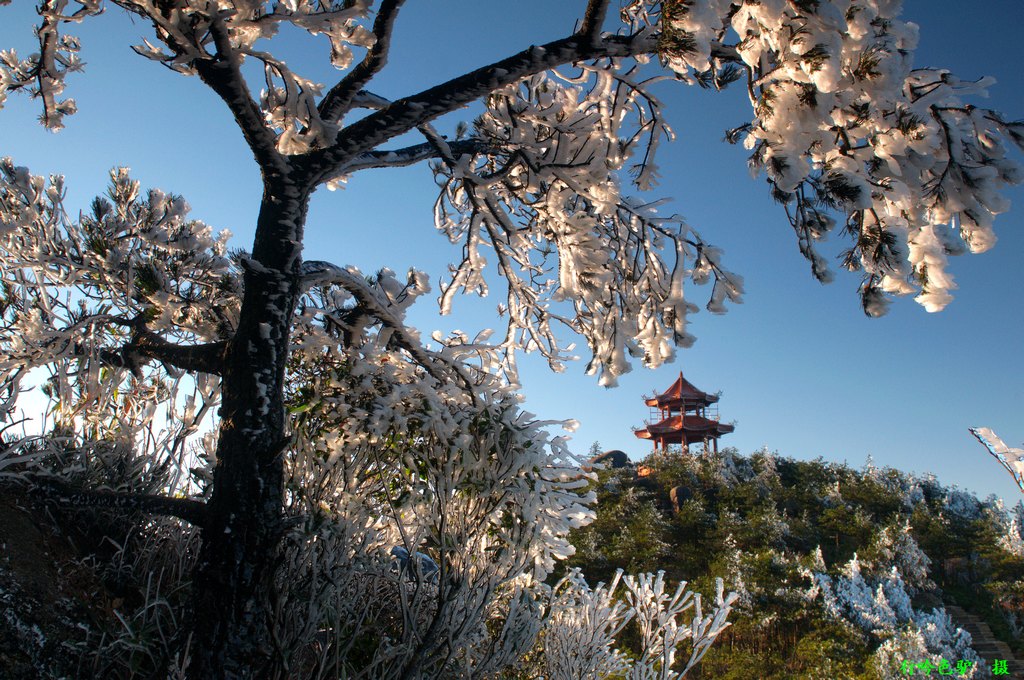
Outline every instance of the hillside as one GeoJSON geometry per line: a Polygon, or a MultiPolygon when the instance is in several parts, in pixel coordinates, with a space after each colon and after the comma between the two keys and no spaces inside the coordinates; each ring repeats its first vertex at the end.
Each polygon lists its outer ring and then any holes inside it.
{"type": "MultiPolygon", "coordinates": [[[[639,464],[598,471],[592,485],[599,499],[596,521],[572,535],[578,552],[563,568],[580,568],[591,584],[612,579],[617,569],[635,572],[664,570],[670,582],[687,580],[696,591],[712,595],[716,575],[741,596],[728,628],[690,677],[733,679],[883,679],[943,675],[938,664],[943,659],[951,664],[945,677],[989,677],[995,660],[1007,660],[1007,677],[1023,678],[1024,634],[1024,503],[1006,509],[994,498],[982,499],[936,480],[869,466],[861,470],[822,461],[799,461],[762,452],[744,458],[729,448],[718,455],[650,458],[639,464]],[[957,673],[957,661],[968,664],[957,673]]],[[[181,591],[146,593],[181,577],[162,572],[182,568],[177,558],[163,560],[160,570],[137,562],[159,545],[161,533],[150,526],[146,538],[132,530],[132,517],[113,524],[94,513],[53,514],[32,497],[9,492],[0,503],[0,678],[149,677],[154,668],[174,667],[174,660],[153,656],[169,646],[160,640],[177,629],[162,598],[181,598],[181,591]],[[116,541],[101,538],[114,529],[116,541]]]]}
{"type": "Polygon", "coordinates": [[[820,460],[798,461],[761,451],[747,458],[728,448],[720,454],[653,456],[639,464],[599,471],[593,486],[599,498],[596,521],[572,536],[578,551],[567,566],[580,568],[591,583],[609,580],[618,568],[632,572],[664,570],[671,580],[688,580],[697,591],[711,594],[715,575],[742,596],[730,619],[735,623],[711,649],[694,678],[894,678],[926,675],[928,658],[934,665],[931,676],[988,677],[995,660],[1007,660],[1008,677],[1024,677],[1024,665],[1016,665],[1010,654],[1024,660],[1024,543],[1021,538],[1024,503],[1007,510],[994,496],[984,500],[931,478],[917,478],[893,469],[868,466],[862,471],[820,460]],[[959,626],[975,633],[973,642],[959,626]]]}

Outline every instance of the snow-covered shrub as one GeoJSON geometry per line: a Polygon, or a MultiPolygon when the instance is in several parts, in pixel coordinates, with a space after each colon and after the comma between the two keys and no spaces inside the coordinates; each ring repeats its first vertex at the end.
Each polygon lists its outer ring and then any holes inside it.
{"type": "Polygon", "coordinates": [[[945,512],[950,516],[958,519],[968,521],[980,519],[982,515],[982,505],[974,494],[957,488],[954,486],[948,490],[943,503],[945,512]]]}
{"type": "Polygon", "coordinates": [[[887,680],[902,677],[900,668],[903,661],[921,662],[930,661],[937,668],[940,661],[954,659],[967,661],[975,664],[965,677],[987,677],[983,661],[971,647],[971,635],[953,624],[944,609],[935,609],[930,612],[914,609],[911,605],[910,595],[897,566],[893,565],[880,571],[877,564],[875,570],[876,576],[866,578],[856,554],[834,578],[823,571],[824,563],[818,551],[816,564],[802,572],[812,583],[806,594],[811,601],[819,600],[828,615],[860,631],[879,645],[874,654],[875,669],[887,680]]]}
{"type": "Polygon", "coordinates": [[[600,678],[617,676],[671,680],[682,678],[702,658],[718,635],[729,625],[725,618],[736,599],[734,592],[725,596],[722,579],[717,579],[716,602],[710,613],[705,614],[700,595],[687,591],[685,582],[678,585],[674,591],[667,591],[663,572],[624,577],[620,570],[609,585],[600,584],[593,590],[581,579],[577,571],[570,572],[552,590],[551,615],[540,636],[539,665],[547,678],[600,678]],[[631,660],[613,647],[615,636],[631,619],[639,630],[641,653],[639,658],[631,660]],[[677,656],[684,646],[689,650],[688,660],[681,671],[671,671],[677,656]]]}
{"type": "Polygon", "coordinates": [[[932,561],[919,546],[910,531],[910,526],[907,521],[897,525],[883,527],[878,533],[870,548],[873,557],[872,566],[876,565],[883,572],[891,567],[897,570],[908,592],[913,595],[920,591],[934,588],[934,583],[927,577],[932,561]]]}
{"type": "Polygon", "coordinates": [[[913,664],[915,672],[925,673],[924,668],[932,668],[934,674],[954,675],[969,678],[987,678],[992,676],[985,662],[971,647],[971,635],[964,630],[954,627],[948,614],[942,609],[936,609],[929,613],[917,612],[912,624],[899,629],[894,635],[883,642],[873,656],[874,666],[882,680],[901,680],[908,675],[902,666],[906,663],[913,664]],[[963,671],[957,670],[957,662],[966,665],[963,671]],[[920,672],[916,664],[922,664],[920,672]]]}

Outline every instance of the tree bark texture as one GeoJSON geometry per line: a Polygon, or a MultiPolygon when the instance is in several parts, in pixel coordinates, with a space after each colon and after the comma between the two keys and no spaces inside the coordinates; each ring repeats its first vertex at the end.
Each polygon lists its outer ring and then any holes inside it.
{"type": "Polygon", "coordinates": [[[283,454],[287,444],[283,391],[291,318],[298,299],[302,233],[310,195],[308,183],[294,181],[288,174],[265,175],[263,196],[252,256],[244,265],[244,292],[238,328],[229,344],[223,369],[221,421],[212,489],[193,586],[193,632],[190,677],[199,680],[269,677],[275,657],[270,627],[274,569],[281,533],[283,498],[283,454]]]}

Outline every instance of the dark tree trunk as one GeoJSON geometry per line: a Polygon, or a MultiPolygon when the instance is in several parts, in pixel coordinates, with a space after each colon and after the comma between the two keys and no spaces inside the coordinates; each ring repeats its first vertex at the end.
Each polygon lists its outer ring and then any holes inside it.
{"type": "Polygon", "coordinates": [[[199,558],[194,574],[191,677],[201,680],[267,677],[275,657],[270,632],[270,598],[273,586],[273,570],[280,539],[283,502],[283,452],[287,442],[283,395],[283,385],[291,318],[298,298],[302,235],[310,191],[287,175],[264,176],[264,191],[251,260],[244,265],[244,295],[237,333],[228,345],[223,373],[221,419],[213,484],[199,558]]]}

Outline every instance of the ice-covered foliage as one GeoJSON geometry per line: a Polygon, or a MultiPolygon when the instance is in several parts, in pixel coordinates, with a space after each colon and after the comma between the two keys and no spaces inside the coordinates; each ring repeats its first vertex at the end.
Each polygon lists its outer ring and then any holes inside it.
{"type": "Polygon", "coordinates": [[[840,481],[836,479],[829,487],[822,500],[824,506],[828,508],[837,507],[845,507],[849,505],[843,498],[840,487],[840,481]]]}
{"type": "Polygon", "coordinates": [[[1018,517],[1013,517],[1007,526],[1004,534],[1000,538],[1000,545],[1013,554],[1020,556],[1024,556],[1024,532],[1021,521],[1018,517]]]}
{"type": "Polygon", "coordinates": [[[749,459],[745,457],[737,457],[736,448],[726,447],[717,453],[707,452],[703,453],[712,463],[712,468],[717,479],[727,484],[732,485],[747,482],[754,478],[755,474],[754,469],[749,459]]]}
{"type": "Polygon", "coordinates": [[[911,481],[906,491],[902,496],[904,508],[909,510],[915,505],[924,501],[924,494],[920,484],[915,481],[911,481]]]}
{"type": "Polygon", "coordinates": [[[541,636],[541,671],[545,678],[596,678],[621,676],[638,680],[676,680],[683,677],[700,660],[717,637],[729,624],[724,620],[736,598],[735,593],[724,595],[723,580],[717,579],[715,608],[708,614],[703,613],[701,595],[687,591],[685,582],[679,584],[674,591],[667,591],[663,573],[624,577],[620,570],[609,585],[599,584],[593,591],[574,570],[552,588],[551,619],[541,636]],[[632,660],[612,647],[614,636],[632,620],[639,630],[641,656],[632,660]],[[681,671],[671,670],[684,643],[690,649],[689,658],[681,671]]]}
{"type": "Polygon", "coordinates": [[[945,512],[952,517],[962,520],[974,520],[981,517],[982,507],[976,496],[972,493],[959,489],[954,486],[947,491],[943,504],[945,512]]]}
{"type": "MultiPolygon", "coordinates": [[[[330,273],[336,284],[312,287],[301,300],[293,338],[289,402],[297,444],[287,457],[289,511],[304,522],[288,539],[294,548],[280,576],[282,584],[300,583],[309,589],[280,612],[282,633],[294,636],[289,648],[306,649],[320,633],[341,649],[366,636],[387,636],[363,671],[365,677],[397,677],[416,652],[420,668],[484,674],[502,669],[533,648],[539,634],[550,677],[581,677],[557,674],[563,665],[605,668],[625,658],[611,646],[617,628],[612,617],[598,632],[586,628],[600,620],[590,609],[607,607],[610,591],[589,588],[577,575],[548,591],[541,583],[557,561],[572,554],[567,531],[592,521],[591,494],[581,494],[586,481],[561,437],[549,438],[541,424],[519,409],[516,393],[494,376],[495,355],[456,337],[437,351],[426,350],[403,321],[406,308],[427,290],[424,276],[412,271],[403,283],[387,270],[369,278],[349,269],[330,273]],[[438,564],[437,586],[410,587],[389,571],[388,548],[396,544],[428,551],[438,564]],[[594,653],[560,653],[566,639],[578,641],[581,635],[591,640],[594,653]],[[424,643],[419,639],[427,629],[440,631],[424,643]]],[[[733,600],[720,600],[706,622],[697,607],[698,626],[686,628],[698,659],[722,627],[733,600]]],[[[653,625],[669,626],[679,612],[677,599],[613,607],[623,617],[658,617],[653,625]]],[[[667,642],[651,639],[652,654],[673,654],[687,636],[681,634],[667,642]]],[[[630,593],[636,590],[633,576],[622,580],[630,593]]]]}
{"type": "MultiPolygon", "coordinates": [[[[282,595],[274,611],[275,637],[288,663],[309,664],[325,676],[347,666],[341,650],[374,636],[387,640],[353,677],[398,677],[416,655],[420,667],[455,672],[497,672],[530,650],[550,620],[553,638],[580,634],[587,624],[586,609],[605,597],[575,578],[577,612],[541,584],[557,561],[574,553],[566,534],[592,520],[593,493],[563,437],[550,437],[543,423],[521,410],[515,390],[497,377],[497,353],[456,335],[428,350],[404,320],[408,307],[427,290],[425,275],[411,270],[404,282],[387,269],[366,278],[358,270],[309,261],[304,268],[304,292],[294,317],[286,394],[293,443],[285,450],[287,532],[276,577],[282,595]],[[436,581],[412,583],[391,570],[390,547],[397,545],[431,554],[439,567],[436,581]]],[[[219,377],[200,371],[187,378],[175,364],[231,335],[242,290],[238,265],[250,266],[244,253],[231,259],[207,226],[187,219],[185,201],[152,190],[145,199],[123,169],[113,173],[109,200],[96,199],[92,213],[72,221],[64,211],[62,178],[45,181],[6,161],[2,164],[0,258],[4,262],[2,343],[12,409],[19,393],[17,379],[28,369],[47,367],[55,423],[65,436],[25,440],[4,450],[0,475],[53,475],[87,489],[205,495],[217,460],[213,434],[199,427],[219,403],[219,377]]],[[[688,640],[697,659],[723,627],[733,599],[721,595],[708,617],[683,589],[672,598],[661,598],[662,581],[623,579],[631,603],[621,613],[665,630],[650,634],[651,658],[635,667],[654,667],[688,640]],[[695,603],[697,623],[676,626],[677,616],[695,603]]],[[[184,571],[173,586],[188,583],[184,571]]],[[[579,663],[604,663],[581,656],[579,663]]]]}
{"type": "Polygon", "coordinates": [[[904,662],[910,662],[915,670],[929,668],[941,674],[970,678],[991,678],[986,662],[971,648],[971,637],[967,632],[955,627],[945,609],[935,609],[930,613],[916,612],[913,625],[900,629],[876,650],[873,660],[875,669],[883,680],[900,680],[908,675],[902,670],[904,662]]]}
{"type": "MultiPolygon", "coordinates": [[[[338,127],[317,112],[316,101],[323,87],[291,71],[284,62],[256,46],[257,41],[275,36],[282,25],[289,25],[314,35],[324,35],[330,40],[330,62],[341,71],[352,66],[352,46],[367,48],[375,42],[374,34],[364,25],[372,3],[368,0],[349,2],[313,2],[309,0],[221,2],[186,0],[168,3],[145,0],[110,0],[114,4],[152,23],[159,46],[147,40],[133,48],[137,53],[187,75],[196,75],[196,61],[211,60],[228,47],[239,60],[252,59],[262,64],[267,86],[259,102],[267,123],[278,131],[278,145],[285,153],[296,153],[328,140],[338,127]]],[[[77,6],[74,12],[67,12],[68,0],[44,0],[39,7],[43,27],[38,31],[41,51],[21,60],[13,50],[2,54],[3,72],[0,81],[0,105],[7,92],[23,88],[44,99],[43,123],[50,128],[62,128],[62,116],[76,111],[74,100],[55,101],[63,90],[67,73],[82,70],[77,39],[59,32],[60,24],[79,21],[103,11],[104,0],[72,0],[77,6]]]]}
{"type": "MultiPolygon", "coordinates": [[[[723,267],[721,253],[675,214],[659,212],[661,201],[627,194],[625,172],[641,192],[657,182],[656,150],[671,134],[652,86],[664,77],[644,66],[654,54],[677,80],[712,88],[744,80],[754,117],[728,134],[751,150],[751,166],[766,173],[816,277],[829,281],[831,273],[815,246],[841,221],[852,242],[842,264],[865,273],[860,289],[865,311],[876,316],[886,310],[889,294],[911,294],[931,312],[946,306],[956,285],[946,269],[948,255],[987,250],[994,242],[992,218],[1008,207],[998,190],[1021,179],[1018,164],[1008,157],[1008,145],[1021,143],[1023,128],[994,111],[965,103],[966,97],[983,96],[992,79],[965,82],[945,70],[913,68],[917,26],[898,17],[900,3],[868,0],[734,2],[730,0],[632,0],[623,7],[619,35],[600,34],[601,25],[588,27],[590,43],[557,41],[484,68],[458,91],[454,82],[394,103],[363,88],[385,64],[401,2],[240,2],[110,0],[153,24],[156,41],[135,46],[138,53],[183,73],[199,75],[232,109],[263,163],[275,163],[273,151],[309,162],[316,183],[332,184],[363,168],[404,166],[432,157],[442,190],[435,210],[437,227],[464,250],[440,299],[446,311],[457,291],[487,292],[483,271],[490,251],[508,289],[500,310],[509,320],[501,346],[508,376],[515,376],[515,348],[541,351],[557,371],[572,350],[556,337],[560,325],[584,336],[592,353],[589,367],[608,386],[629,368],[629,355],[654,368],[672,359],[675,346],[689,346],[686,315],[696,309],[683,284],[713,281],[708,310],[722,313],[726,300],[740,301],[743,280],[723,267]],[[331,87],[295,72],[270,50],[282,27],[328,38],[330,62],[345,75],[331,87]],[[451,142],[431,129],[428,121],[478,97],[487,110],[451,142]],[[238,73],[246,59],[261,64],[266,86],[256,97],[238,73]],[[387,140],[418,128],[426,142],[402,148],[380,149],[387,140]],[[352,49],[366,51],[359,62],[352,49]]],[[[56,103],[68,72],[79,70],[78,43],[59,29],[103,10],[103,0],[77,0],[76,12],[67,11],[68,0],[41,3],[40,52],[22,60],[12,51],[0,58],[0,96],[22,88],[44,98],[44,123],[57,128],[74,102],[56,103]]],[[[604,18],[606,2],[588,7],[588,23],[604,18]]]]}
{"type": "Polygon", "coordinates": [[[928,577],[931,560],[919,546],[910,531],[910,526],[908,522],[899,525],[883,527],[874,540],[871,547],[875,562],[885,568],[890,565],[897,570],[908,592],[913,595],[922,590],[930,589],[935,586],[928,577]]]}
{"type": "MultiPolygon", "coordinates": [[[[337,162],[325,158],[345,144],[340,135],[349,115],[368,108],[386,114],[392,103],[361,88],[385,64],[390,36],[401,2],[384,2],[371,22],[373,2],[215,2],[180,0],[165,5],[136,0],[118,0],[113,3],[153,23],[158,44],[146,40],[134,50],[183,74],[198,75],[230,105],[265,159],[281,154],[306,157],[317,165],[318,182],[332,186],[359,169],[405,165],[434,157],[443,188],[436,212],[438,228],[454,241],[464,241],[464,258],[441,297],[442,310],[450,309],[452,295],[461,290],[484,292],[482,247],[488,243],[508,284],[507,303],[500,308],[510,322],[501,346],[507,375],[516,380],[515,349],[540,350],[558,371],[571,349],[555,338],[552,321],[584,335],[594,355],[589,367],[608,386],[629,369],[628,354],[654,368],[673,358],[675,345],[689,346],[694,339],[686,331],[686,315],[697,308],[684,297],[683,281],[714,282],[708,309],[723,313],[725,299],[740,301],[743,280],[721,267],[720,254],[677,216],[657,213],[659,202],[622,195],[618,176],[641,153],[635,184],[648,189],[657,174],[653,156],[660,138],[671,134],[648,87],[660,78],[640,77],[635,67],[621,62],[581,64],[576,75],[544,75],[545,68],[576,60],[547,55],[541,46],[530,51],[532,62],[515,70],[499,68],[473,99],[487,95],[488,112],[475,123],[472,139],[451,144],[431,130],[427,121],[459,103],[410,104],[420,115],[415,124],[395,123],[375,142],[337,162]],[[267,48],[283,25],[329,38],[331,63],[347,74],[331,89],[299,75],[267,48]],[[254,100],[238,73],[246,59],[261,63],[267,85],[254,100]],[[391,151],[374,151],[380,143],[418,126],[428,143],[391,151]],[[365,59],[353,65],[352,47],[366,49],[365,59]],[[558,278],[548,279],[546,272],[557,258],[558,278]],[[571,300],[564,312],[551,304],[571,300]]],[[[72,16],[64,11],[68,0],[52,0],[41,4],[40,53],[21,61],[12,50],[0,62],[0,96],[23,87],[47,97],[45,124],[59,128],[62,113],[74,112],[73,101],[51,106],[52,96],[63,90],[66,73],[78,69],[77,40],[58,34],[61,24],[101,12],[102,0],[89,0],[72,16]]],[[[640,36],[634,43],[638,52],[649,51],[654,43],[640,36]]]]}
{"type": "MultiPolygon", "coordinates": [[[[434,353],[415,345],[415,333],[402,324],[405,308],[425,290],[423,277],[412,271],[404,284],[386,270],[367,280],[353,270],[347,284],[356,297],[340,286],[310,289],[300,304],[293,341],[288,401],[298,442],[288,461],[288,497],[291,510],[306,519],[308,531],[324,522],[344,528],[349,556],[387,554],[391,546],[403,545],[411,551],[424,544],[437,547],[441,583],[463,582],[460,595],[479,608],[478,598],[524,573],[542,581],[556,561],[573,553],[565,538],[568,531],[592,520],[591,495],[579,491],[587,482],[561,437],[549,438],[541,423],[518,407],[518,397],[491,374],[467,364],[457,344],[434,353]],[[377,304],[388,321],[368,323],[364,312],[377,304]]],[[[472,616],[453,604],[451,614],[464,622],[472,616]]]]}
{"type": "Polygon", "coordinates": [[[1001,513],[1001,523],[1003,532],[999,539],[999,545],[1011,553],[1018,556],[1024,556],[1024,502],[1018,502],[1011,511],[1001,513]]]}
{"type": "MultiPolygon", "coordinates": [[[[501,667],[528,651],[542,619],[536,593],[522,583],[543,580],[556,560],[573,553],[565,537],[569,529],[590,522],[589,497],[578,491],[586,482],[561,438],[549,439],[537,422],[518,408],[516,396],[484,373],[473,373],[474,392],[467,392],[450,366],[449,380],[441,383],[412,359],[392,330],[377,323],[367,326],[345,290],[312,289],[304,299],[294,336],[289,401],[297,444],[286,458],[288,511],[303,522],[287,539],[294,551],[280,577],[282,584],[301,583],[309,589],[280,612],[282,629],[295,637],[291,649],[311,644],[318,631],[328,631],[333,644],[342,648],[367,635],[387,636],[360,677],[399,676],[427,629],[438,631],[419,647],[422,669],[501,667]],[[429,554],[438,565],[437,584],[411,588],[390,571],[390,548],[397,545],[429,554]],[[505,621],[496,634],[489,624],[498,617],[505,621]],[[408,619],[421,625],[402,626],[408,619]]],[[[353,272],[367,299],[374,299],[400,323],[405,305],[424,290],[415,272],[404,285],[387,271],[367,281],[353,272]]],[[[452,358],[446,352],[433,357],[439,363],[452,358]]]]}
{"type": "MultiPolygon", "coordinates": [[[[190,378],[174,367],[196,341],[217,341],[229,336],[237,314],[239,288],[233,267],[225,251],[228,231],[215,235],[207,225],[187,219],[188,206],[183,199],[154,189],[143,195],[125,168],[112,171],[108,196],[95,198],[89,211],[73,219],[63,205],[65,190],[62,176],[53,176],[47,181],[4,158],[0,163],[0,370],[4,392],[3,417],[10,418],[28,372],[39,368],[49,373],[42,389],[53,405],[49,418],[76,446],[123,447],[122,455],[156,469],[185,462],[188,447],[218,401],[219,381],[206,373],[190,378]]],[[[185,479],[175,479],[174,488],[185,486],[185,479]]]]}
{"type": "Polygon", "coordinates": [[[613,596],[621,580],[621,572],[617,573],[610,585],[600,584],[592,590],[582,578],[579,572],[575,570],[566,575],[552,591],[552,601],[550,607],[550,626],[541,638],[543,647],[543,671],[553,677],[610,677],[627,672],[630,666],[629,658],[614,647],[614,637],[628,624],[627,605],[613,596]],[[584,625],[577,625],[582,612],[584,625]]]}
{"type": "Polygon", "coordinates": [[[811,601],[820,599],[821,605],[830,616],[860,630],[879,645],[874,654],[874,665],[884,678],[897,678],[902,661],[922,662],[928,660],[937,668],[940,661],[954,659],[975,663],[966,677],[982,677],[984,662],[971,647],[971,635],[954,625],[942,607],[928,612],[912,608],[910,593],[898,566],[874,565],[874,575],[866,574],[856,554],[834,577],[826,573],[819,548],[815,565],[800,570],[812,583],[807,595],[811,601]]]}
{"type": "MultiPolygon", "coordinates": [[[[61,31],[114,5],[153,30],[135,51],[181,74],[197,76],[225,105],[258,164],[264,190],[252,253],[228,257],[225,236],[187,218],[187,203],[155,189],[143,197],[124,169],[113,172],[111,194],[76,219],[63,208],[63,179],[43,180],[5,160],[0,166],[0,417],[12,416],[26,373],[48,370],[56,444],[79,451],[122,452],[159,472],[160,487],[140,496],[81,494],[77,501],[115,500],[201,527],[195,606],[225,605],[194,624],[208,636],[193,674],[230,675],[244,666],[315,667],[311,672],[384,677],[439,672],[484,675],[511,663],[537,640],[545,616],[541,580],[571,549],[566,532],[590,519],[579,463],[514,398],[517,351],[540,351],[557,371],[573,347],[559,338],[560,326],[583,336],[590,350],[589,371],[611,386],[635,358],[657,367],[690,342],[686,316],[697,309],[684,286],[711,282],[709,312],[741,299],[742,280],[722,265],[722,253],[655,198],[640,196],[657,182],[656,150],[671,134],[653,85],[666,79],[714,88],[744,80],[754,117],[728,134],[751,150],[751,167],[766,173],[816,277],[831,277],[815,246],[841,219],[853,244],[843,264],[865,272],[861,292],[865,312],[883,313],[890,294],[913,294],[930,312],[944,307],[955,285],[945,268],[948,255],[993,245],[992,218],[1007,207],[998,190],[1021,179],[1007,148],[1024,140],[1024,127],[961,100],[982,93],[991,81],[965,82],[945,71],[911,67],[917,27],[898,18],[899,3],[885,0],[790,1],[630,0],[615,23],[606,0],[588,1],[577,31],[393,101],[371,92],[371,82],[385,66],[403,0],[40,0],[36,54],[0,53],[0,101],[18,90],[42,101],[44,125],[57,130],[76,107],[63,93],[67,74],[81,70],[78,41],[61,31]],[[301,260],[310,195],[363,169],[400,167],[429,160],[440,188],[434,224],[463,251],[440,295],[443,312],[458,292],[486,293],[484,266],[491,256],[506,284],[504,337],[437,334],[429,348],[403,319],[409,305],[427,290],[425,273],[363,275],[351,267],[301,260]],[[338,79],[318,84],[295,71],[273,52],[281,35],[320,36],[338,79]],[[390,572],[388,553],[395,545],[429,554],[439,565],[437,583],[408,583],[390,572]],[[430,123],[479,100],[485,112],[449,140],[430,123]],[[191,485],[162,473],[185,468],[188,451],[195,453],[191,485]],[[255,63],[265,75],[261,92],[254,92],[247,68],[255,63]],[[221,398],[226,414],[201,430],[221,398]],[[422,135],[422,143],[390,146],[408,133],[422,135]],[[346,664],[349,652],[362,655],[358,671],[346,664]]],[[[666,594],[661,577],[622,578],[645,647],[631,677],[667,677],[677,643],[688,638],[699,655],[720,628],[731,601],[720,593],[714,615],[687,627],[676,625],[687,596],[666,594]]],[[[898,570],[872,590],[858,617],[885,626],[902,616],[898,570]]],[[[37,461],[33,450],[14,447],[0,463],[5,480],[37,461]]],[[[724,452],[717,474],[740,483],[755,475],[724,452]]],[[[864,588],[852,566],[841,591],[859,602],[864,588]]],[[[571,624],[585,625],[586,603],[571,624]]],[[[597,665],[619,663],[611,651],[597,665]]]]}
{"type": "Polygon", "coordinates": [[[865,271],[861,291],[865,312],[883,314],[888,303],[885,294],[919,293],[915,299],[931,312],[944,308],[955,285],[946,268],[948,254],[986,251],[994,242],[992,218],[1009,207],[997,190],[1021,179],[1019,164],[1007,159],[1005,140],[1020,144],[1023,127],[995,112],[963,103],[964,96],[983,95],[994,80],[965,81],[945,70],[913,68],[918,26],[898,18],[901,3],[876,0],[837,0],[830,2],[695,0],[664,2],[634,0],[625,11],[634,24],[660,27],[664,62],[683,79],[704,84],[744,78],[755,117],[729,134],[751,150],[751,167],[765,171],[778,201],[783,204],[815,276],[826,282],[832,277],[825,260],[814,248],[837,222],[826,208],[836,209],[855,245],[845,254],[844,267],[865,271]]]}
{"type": "MultiPolygon", "coordinates": [[[[78,111],[74,99],[57,99],[64,91],[66,74],[82,70],[83,64],[79,56],[80,44],[74,36],[60,34],[61,23],[79,23],[88,16],[100,13],[102,0],[74,0],[76,6],[73,12],[67,11],[68,0],[45,0],[38,5],[42,21],[36,32],[41,50],[21,60],[15,50],[0,51],[0,108],[4,104],[9,92],[21,90],[42,100],[43,110],[40,120],[48,129],[57,130],[63,127],[63,118],[78,111]]],[[[3,0],[0,5],[9,4],[10,0],[3,0]]]]}
{"type": "Polygon", "coordinates": [[[723,547],[726,552],[726,572],[725,576],[728,580],[728,586],[737,595],[736,606],[746,612],[750,611],[753,605],[753,599],[743,577],[743,556],[737,545],[735,538],[729,533],[723,543],[723,547]]]}
{"type": "Polygon", "coordinates": [[[659,138],[669,132],[660,118],[659,103],[646,89],[654,79],[640,80],[636,71],[617,71],[602,67],[583,66],[574,74],[537,75],[489,95],[486,113],[476,121],[474,138],[483,141],[482,152],[435,166],[444,189],[435,209],[437,227],[453,241],[467,243],[462,258],[442,296],[442,310],[449,309],[453,295],[460,290],[485,293],[483,245],[490,244],[509,289],[502,311],[510,316],[506,345],[540,350],[559,371],[563,357],[551,323],[556,321],[581,333],[595,353],[588,370],[601,373],[601,384],[614,385],[616,376],[630,370],[626,354],[641,358],[652,369],[673,358],[675,345],[689,346],[694,340],[686,331],[686,315],[697,308],[684,296],[684,282],[714,281],[708,310],[721,313],[726,299],[740,301],[743,280],[722,268],[720,251],[708,245],[678,216],[658,214],[659,203],[623,195],[618,176],[638,151],[645,154],[634,183],[646,189],[654,179],[653,152],[659,138]]]}
{"type": "MultiPolygon", "coordinates": [[[[881,582],[877,584],[869,584],[862,574],[860,562],[855,554],[834,580],[825,573],[813,573],[814,586],[820,591],[823,606],[830,615],[850,622],[867,632],[892,630],[897,624],[897,613],[889,602],[887,595],[892,593],[892,586],[887,590],[881,582]]],[[[899,578],[897,573],[894,578],[899,578]]]]}

